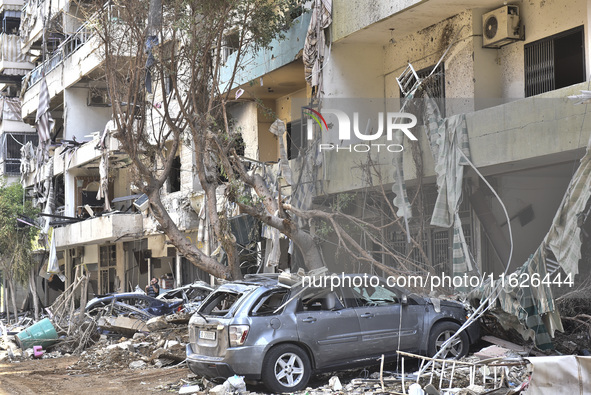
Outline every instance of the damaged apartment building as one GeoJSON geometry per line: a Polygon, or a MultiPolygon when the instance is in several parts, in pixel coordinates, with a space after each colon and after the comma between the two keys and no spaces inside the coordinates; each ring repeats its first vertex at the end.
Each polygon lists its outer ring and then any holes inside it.
{"type": "MultiPolygon", "coordinates": [[[[277,42],[272,51],[260,52],[249,59],[249,66],[238,75],[237,88],[245,91],[233,105],[232,112],[243,126],[250,156],[263,161],[276,161],[281,155],[277,137],[268,130],[275,118],[284,121],[287,130],[282,143],[292,169],[309,187],[292,186],[292,194],[305,188],[309,207],[327,205],[339,194],[352,193],[356,198],[348,213],[378,222],[375,208],[364,200],[367,189],[379,184],[375,172],[368,176],[368,160],[378,167],[381,184],[391,202],[397,198],[397,156],[402,157],[401,173],[409,200],[420,181],[424,194],[425,223],[419,223],[415,206],[408,222],[410,233],[416,235],[422,227],[424,256],[415,253],[398,226],[385,227],[390,248],[413,259],[420,266],[427,258],[438,271],[451,273],[455,217],[431,222],[438,193],[436,168],[426,131],[433,128],[422,117],[429,111],[427,101],[404,100],[418,80],[437,105],[440,119],[463,115],[464,151],[472,164],[486,178],[506,206],[512,227],[514,248],[510,270],[520,267],[537,249],[549,229],[586,148],[590,132],[587,107],[566,98],[588,89],[589,62],[589,5],[587,1],[493,1],[411,1],[353,2],[337,0],[311,2],[317,12],[307,11],[296,22],[284,41],[277,42]],[[416,141],[404,134],[398,139],[387,136],[388,122],[403,124],[411,120],[378,119],[394,112],[415,113],[418,124],[410,130],[416,141]],[[339,110],[350,123],[346,134],[339,114],[339,110]],[[275,113],[270,118],[259,102],[275,113]],[[417,165],[417,151],[421,158],[421,170],[417,165]],[[315,53],[321,59],[315,65],[315,53]],[[447,223],[447,227],[430,223],[447,223]]],[[[457,213],[472,259],[481,273],[502,272],[507,264],[510,244],[502,208],[473,168],[464,163],[457,209],[453,216],[457,213]]],[[[325,255],[334,257],[334,248],[327,242],[325,255]]],[[[369,252],[379,249],[367,242],[369,252]]],[[[451,166],[443,161],[438,166],[451,166]]]]}
{"type": "MultiPolygon", "coordinates": [[[[22,117],[42,132],[44,119],[52,134],[37,140],[37,132],[32,135],[31,144],[23,146],[22,163],[14,171],[26,189],[28,197],[40,203],[49,233],[49,245],[42,252],[49,251],[49,262],[39,271],[47,280],[44,303],[50,303],[74,280],[76,267],[82,265],[90,274],[89,295],[133,291],[138,286],[143,289],[153,276],[161,279],[161,289],[168,289],[200,279],[209,282],[210,278],[179,255],[149,214],[147,198],[134,185],[130,170],[130,161],[113,135],[112,113],[106,87],[101,80],[105,65],[100,53],[100,44],[85,18],[84,4],[68,1],[52,1],[32,0],[21,4],[20,48],[34,64],[22,81],[21,101],[22,117]],[[45,154],[38,154],[37,144],[45,146],[45,154]],[[43,40],[48,49],[43,56],[43,40]]],[[[207,236],[199,231],[202,198],[193,168],[192,150],[183,144],[177,155],[170,178],[166,183],[163,200],[172,217],[189,240],[201,248],[206,248],[207,236]]]]}
{"type": "MultiPolygon", "coordinates": [[[[568,235],[568,240],[579,238],[580,228],[571,222],[558,232],[556,217],[580,188],[587,174],[576,176],[590,136],[588,104],[579,105],[567,98],[589,89],[591,4],[585,0],[477,0],[379,1],[317,0],[306,2],[283,40],[272,43],[272,49],[252,53],[236,76],[229,112],[241,129],[247,158],[275,169],[289,164],[292,176],[276,180],[283,195],[300,208],[334,207],[346,195],[346,213],[380,227],[381,240],[360,236],[355,240],[383,266],[413,270],[430,267],[433,274],[470,272],[497,275],[520,268],[537,252],[541,253],[548,272],[589,275],[586,254],[580,264],[575,246],[548,236],[551,232],[568,235]],[[452,158],[443,148],[432,153],[437,133],[454,133],[463,150],[452,158]],[[400,134],[405,127],[403,113],[415,114],[417,125],[400,134]],[[396,211],[402,222],[390,223],[384,211],[396,211]],[[507,208],[507,219],[495,193],[507,208]]],[[[66,285],[72,281],[75,266],[82,264],[90,271],[93,293],[129,291],[147,284],[150,277],[173,278],[176,285],[209,278],[180,256],[150,218],[145,200],[134,187],[129,162],[110,130],[111,111],[105,87],[100,82],[105,66],[99,54],[99,43],[84,19],[83,3],[35,0],[24,3],[20,28],[21,48],[37,66],[22,79],[21,116],[32,124],[46,111],[55,123],[46,161],[25,150],[21,180],[31,196],[46,200],[50,194],[41,181],[50,178],[55,208],[51,222],[57,260],[66,285]],[[51,15],[51,33],[46,39],[49,53],[42,57],[44,16],[51,15]],[[47,106],[40,109],[40,95],[47,95],[47,106]],[[99,197],[99,190],[108,199],[110,211],[99,197]]],[[[210,243],[199,230],[202,196],[194,171],[192,150],[183,144],[172,177],[167,182],[165,200],[171,214],[190,241],[211,252],[210,243]]],[[[370,270],[343,256],[334,234],[315,226],[329,270],[337,273],[370,270]]],[[[289,243],[283,239],[279,267],[298,269],[297,258],[288,259],[289,243]]],[[[230,38],[223,54],[228,65],[224,79],[229,82],[234,49],[230,38]]],[[[262,264],[260,253],[253,266],[262,264]]]]}
{"type": "MultiPolygon", "coordinates": [[[[589,275],[589,251],[586,243],[589,184],[587,165],[591,114],[583,91],[589,90],[591,5],[587,0],[551,0],[377,1],[317,0],[306,3],[311,8],[300,16],[283,41],[275,42],[272,50],[254,53],[235,80],[236,99],[230,110],[243,129],[248,155],[266,163],[286,158],[293,174],[290,189],[292,203],[305,208],[334,208],[342,195],[352,200],[344,212],[379,227],[382,237],[379,241],[359,234],[357,240],[380,264],[410,273],[426,269],[433,275],[475,273],[496,278],[504,273],[548,274],[563,279],[555,291],[566,292],[589,275]],[[278,119],[286,125],[286,134],[279,137],[268,129],[278,119]],[[400,133],[412,119],[403,119],[408,112],[415,115],[416,126],[400,133]]],[[[345,257],[336,237],[313,229],[323,241],[323,255],[330,272],[372,271],[388,275],[378,266],[371,268],[345,257]]],[[[552,296],[536,306],[550,334],[554,332],[552,296]]]]}
{"type": "MultiPolygon", "coordinates": [[[[23,4],[23,0],[7,0],[0,2],[0,174],[7,183],[20,182],[21,166],[21,147],[28,142],[37,143],[37,134],[34,128],[23,121],[21,114],[21,108],[19,96],[23,76],[34,68],[34,64],[30,60],[21,50],[22,42],[19,35],[19,29],[23,4]]],[[[0,269],[0,311],[4,311],[4,279],[0,269]]],[[[17,297],[22,300],[26,297],[26,291],[18,288],[17,297]]]]}

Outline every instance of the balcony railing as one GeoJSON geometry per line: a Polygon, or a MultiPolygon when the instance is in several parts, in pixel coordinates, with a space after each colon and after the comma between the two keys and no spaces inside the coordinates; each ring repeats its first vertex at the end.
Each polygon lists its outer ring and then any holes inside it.
{"type": "Polygon", "coordinates": [[[67,59],[74,53],[92,37],[93,33],[86,22],[73,34],[68,37],[65,41],[61,43],[51,56],[51,57],[31,71],[31,76],[28,83],[27,88],[31,87],[41,79],[43,72],[48,73],[57,67],[67,59]]]}

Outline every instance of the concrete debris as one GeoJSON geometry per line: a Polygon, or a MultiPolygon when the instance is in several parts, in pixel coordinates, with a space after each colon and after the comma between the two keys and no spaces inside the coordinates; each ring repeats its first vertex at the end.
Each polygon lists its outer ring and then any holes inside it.
{"type": "Polygon", "coordinates": [[[416,383],[415,383],[411,385],[410,386],[408,390],[409,395],[424,395],[425,393],[420,384],[416,383]]]}
{"type": "Polygon", "coordinates": [[[147,367],[147,363],[145,361],[141,360],[137,360],[137,361],[132,362],[129,364],[129,368],[132,369],[143,369],[147,367]]]}
{"type": "Polygon", "coordinates": [[[154,331],[163,329],[168,328],[169,324],[164,316],[159,316],[149,319],[146,323],[147,328],[151,331],[154,331]]]}
{"type": "Polygon", "coordinates": [[[341,385],[340,379],[336,376],[334,376],[329,379],[329,385],[333,392],[334,391],[341,391],[343,388],[342,383],[341,385]]]}
{"type": "Polygon", "coordinates": [[[201,390],[199,386],[197,385],[187,385],[185,386],[184,386],[179,389],[179,393],[180,395],[189,394],[193,394],[198,392],[201,390]]]}
{"type": "Polygon", "coordinates": [[[126,335],[132,336],[139,331],[144,332],[149,330],[147,324],[141,320],[134,318],[127,317],[121,316],[115,317],[103,317],[99,318],[98,322],[99,328],[105,329],[117,332],[126,335]]]}

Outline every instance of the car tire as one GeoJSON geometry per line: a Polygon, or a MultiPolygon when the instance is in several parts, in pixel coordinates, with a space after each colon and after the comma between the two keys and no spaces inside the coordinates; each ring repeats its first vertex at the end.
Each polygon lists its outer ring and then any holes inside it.
{"type": "MultiPolygon", "coordinates": [[[[460,327],[460,325],[454,322],[444,321],[435,324],[432,328],[429,336],[428,355],[432,357],[440,350],[442,344],[454,334],[455,334],[460,327]]],[[[469,338],[465,331],[462,331],[459,336],[450,347],[445,354],[439,357],[443,358],[459,359],[467,355],[469,348],[469,338]]]]}
{"type": "Polygon", "coordinates": [[[311,365],[310,360],[306,352],[301,348],[292,344],[282,344],[271,348],[265,357],[262,367],[262,380],[268,389],[275,393],[292,392],[305,388],[311,375],[311,365]]]}

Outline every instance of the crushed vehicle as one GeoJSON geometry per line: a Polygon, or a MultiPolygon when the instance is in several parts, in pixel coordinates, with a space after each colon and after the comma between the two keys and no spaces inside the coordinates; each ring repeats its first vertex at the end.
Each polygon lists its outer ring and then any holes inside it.
{"type": "Polygon", "coordinates": [[[156,298],[161,300],[170,301],[176,301],[180,300],[183,301],[183,305],[182,309],[184,312],[191,313],[195,311],[201,304],[204,299],[215,289],[203,281],[195,281],[195,282],[176,288],[168,290],[161,290],[160,294],[156,298]]]}
{"type": "MultiPolygon", "coordinates": [[[[426,298],[410,293],[403,289],[388,286],[382,278],[375,287],[364,283],[360,286],[327,288],[294,286],[287,287],[275,276],[254,275],[246,276],[244,280],[224,284],[209,295],[189,321],[189,343],[186,349],[188,367],[195,373],[212,379],[229,377],[235,374],[243,376],[248,380],[261,380],[273,392],[291,392],[305,388],[312,373],[377,364],[381,354],[392,360],[398,350],[433,356],[467,319],[467,313],[463,305],[457,302],[426,298]]],[[[462,358],[479,336],[479,324],[475,322],[465,329],[446,351],[445,357],[462,358]]],[[[363,275],[345,275],[352,280],[363,275]]]]}
{"type": "Polygon", "coordinates": [[[178,311],[182,308],[183,300],[168,301],[155,298],[142,293],[120,293],[118,294],[99,295],[88,302],[85,309],[86,312],[92,315],[106,308],[112,307],[113,311],[122,315],[135,315],[144,318],[172,314],[178,311]]]}

